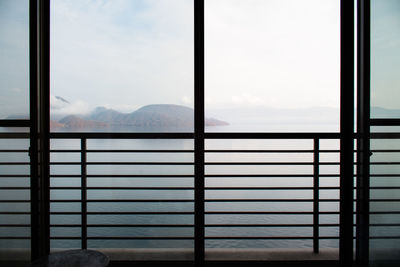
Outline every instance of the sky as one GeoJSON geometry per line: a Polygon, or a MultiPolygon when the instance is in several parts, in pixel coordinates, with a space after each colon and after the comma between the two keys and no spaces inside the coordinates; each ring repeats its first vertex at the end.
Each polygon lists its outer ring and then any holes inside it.
{"type": "Polygon", "coordinates": [[[6,0],[0,0],[0,118],[5,118],[14,115],[23,115],[28,114],[29,110],[29,25],[29,0],[23,0],[16,1],[6,0]]]}
{"type": "MultiPolygon", "coordinates": [[[[60,0],[52,1],[51,32],[52,94],[61,96],[72,102],[80,112],[86,112],[96,105],[109,107],[122,111],[130,111],[144,105],[155,103],[169,103],[193,106],[193,0],[148,0],[84,1],[60,0]]],[[[205,51],[206,109],[261,106],[287,108],[301,108],[313,106],[339,107],[339,1],[331,0],[326,1],[314,0],[299,1],[294,0],[212,0],[205,3],[206,36],[205,51]]]]}
{"type": "MultiPolygon", "coordinates": [[[[382,0],[380,1],[371,1],[371,89],[371,105],[387,108],[400,109],[400,33],[400,1],[396,0],[382,0]]],[[[373,111],[370,115],[375,116],[373,111]]]]}
{"type": "MultiPolygon", "coordinates": [[[[144,105],[157,103],[178,104],[193,107],[193,0],[52,0],[51,8],[51,102],[54,113],[89,113],[95,106],[104,106],[124,112],[130,112],[144,105]],[[69,106],[54,97],[60,96],[70,101],[69,106]]],[[[339,108],[340,68],[340,9],[339,0],[205,0],[205,83],[206,111],[214,111],[220,109],[273,108],[296,109],[315,107],[339,108]]],[[[28,90],[28,0],[0,0],[0,95],[0,117],[5,114],[26,113],[28,90]]],[[[398,48],[400,44],[400,2],[395,0],[384,0],[373,9],[372,17],[377,23],[372,25],[373,46],[372,61],[372,104],[394,108],[398,106],[396,99],[389,96],[399,94],[397,74],[399,58],[398,48]],[[387,71],[388,61],[391,68],[387,71]]]]}

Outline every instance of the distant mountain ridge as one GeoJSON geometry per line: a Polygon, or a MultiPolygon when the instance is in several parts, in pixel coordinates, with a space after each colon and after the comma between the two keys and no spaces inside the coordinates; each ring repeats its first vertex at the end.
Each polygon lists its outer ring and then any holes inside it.
{"type": "MultiPolygon", "coordinates": [[[[194,129],[194,110],[191,108],[179,105],[167,104],[154,104],[142,107],[135,111],[130,113],[123,113],[103,107],[97,107],[94,111],[89,114],[84,116],[70,115],[52,123],[55,129],[66,129],[70,130],[89,129],[110,128],[114,129],[131,127],[147,129],[166,129],[164,128],[190,129],[194,129]]],[[[228,123],[214,118],[206,118],[205,123],[206,126],[218,126],[229,125],[228,123]]]]}

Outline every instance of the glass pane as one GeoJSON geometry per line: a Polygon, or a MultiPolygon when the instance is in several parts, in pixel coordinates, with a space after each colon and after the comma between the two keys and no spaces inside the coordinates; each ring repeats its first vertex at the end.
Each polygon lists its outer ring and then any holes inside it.
{"type": "Polygon", "coordinates": [[[29,115],[29,0],[18,1],[12,0],[2,0],[0,3],[0,119],[27,119],[29,115]]]}
{"type": "Polygon", "coordinates": [[[296,0],[207,0],[205,9],[205,54],[206,116],[227,122],[228,124],[221,122],[217,127],[206,123],[207,131],[241,132],[324,131],[339,131],[340,53],[340,1],[336,0],[317,1],[313,0],[300,1],[296,0]]]}
{"type": "MultiPolygon", "coordinates": [[[[192,132],[194,123],[193,102],[193,35],[193,0],[147,1],[137,0],[103,1],[59,0],[51,2],[51,131],[74,132],[192,132]]],[[[143,260],[193,260],[194,235],[193,140],[183,139],[117,139],[104,135],[104,139],[87,139],[86,169],[87,196],[88,248],[107,249],[118,253],[122,260],[132,260],[131,253],[143,260]]],[[[51,212],[72,212],[68,214],[54,214],[51,218],[53,238],[50,243],[52,248],[73,248],[81,246],[81,227],[64,227],[59,224],[73,224],[81,226],[81,185],[83,181],[81,162],[81,139],[51,139],[51,185],[51,212]],[[61,204],[53,200],[65,200],[61,204]]]]}
{"type": "Polygon", "coordinates": [[[396,134],[386,128],[390,127],[375,127],[374,132],[386,133],[386,138],[375,138],[371,139],[371,153],[372,151],[370,173],[371,171],[370,184],[370,252],[371,266],[399,266],[400,259],[398,252],[400,249],[400,212],[399,208],[400,200],[400,140],[397,138],[393,138],[396,134]]]}
{"type": "Polygon", "coordinates": [[[398,100],[400,97],[400,80],[399,76],[400,62],[400,4],[398,0],[376,0],[371,2],[371,118],[400,118],[400,104],[398,100]]]}
{"type": "Polygon", "coordinates": [[[193,40],[193,0],[149,1],[138,0],[104,1],[71,1],[60,0],[51,2],[51,131],[87,131],[164,132],[177,131],[192,132],[194,123],[193,104],[193,67],[194,63],[193,40]]]}

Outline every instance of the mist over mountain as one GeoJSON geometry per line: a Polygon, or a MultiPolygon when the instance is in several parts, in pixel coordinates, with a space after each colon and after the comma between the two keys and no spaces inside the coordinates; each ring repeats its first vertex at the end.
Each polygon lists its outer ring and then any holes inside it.
{"type": "MultiPolygon", "coordinates": [[[[183,130],[194,130],[194,110],[191,108],[179,105],[167,104],[154,104],[142,107],[135,111],[130,113],[124,113],[103,107],[97,107],[90,113],[86,115],[69,115],[58,120],[54,119],[52,124],[54,129],[61,130],[72,130],[91,129],[95,130],[108,128],[114,130],[131,128],[135,130],[148,130],[155,129],[159,130],[168,129],[172,130],[176,129],[183,130]]],[[[206,126],[220,126],[229,125],[228,123],[214,118],[206,118],[205,123],[206,126]]]]}

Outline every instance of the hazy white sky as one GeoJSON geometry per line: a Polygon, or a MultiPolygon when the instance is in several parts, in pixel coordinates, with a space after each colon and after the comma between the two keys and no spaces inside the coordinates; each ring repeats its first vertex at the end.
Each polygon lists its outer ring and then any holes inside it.
{"type": "MultiPolygon", "coordinates": [[[[97,106],[104,106],[127,112],[144,105],[155,103],[172,103],[193,106],[193,0],[51,0],[51,92],[70,101],[69,112],[83,113],[97,106]]],[[[223,108],[260,107],[299,108],[318,106],[339,107],[339,67],[340,61],[339,32],[339,0],[206,0],[206,106],[208,110],[223,108]]],[[[0,0],[0,83],[1,117],[5,114],[26,113],[28,100],[28,0],[0,0]]],[[[400,60],[398,50],[400,43],[400,1],[395,0],[373,1],[372,48],[372,83],[373,87],[372,104],[396,109],[400,93],[397,72],[400,60]]],[[[52,97],[52,104],[62,109],[62,105],[52,97]]]]}
{"type": "MultiPolygon", "coordinates": [[[[52,4],[51,31],[52,94],[63,96],[76,104],[77,109],[101,105],[128,111],[147,104],[156,103],[171,103],[193,106],[193,0],[118,0],[114,1],[76,0],[53,0],[52,4]]],[[[292,108],[315,106],[339,107],[339,0],[303,0],[208,0],[206,4],[206,108],[262,106],[292,108]]]]}

